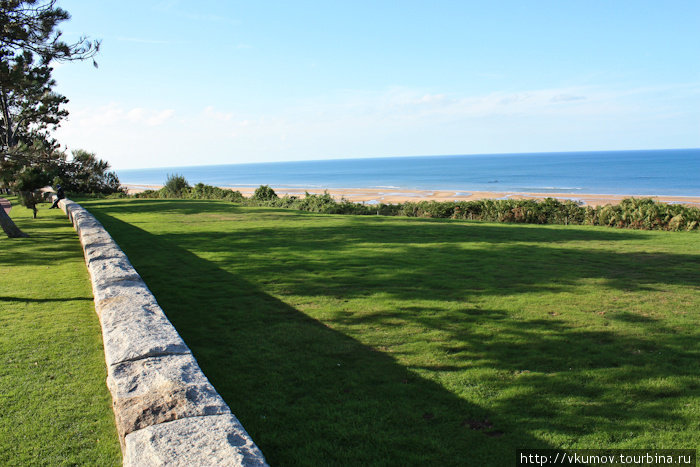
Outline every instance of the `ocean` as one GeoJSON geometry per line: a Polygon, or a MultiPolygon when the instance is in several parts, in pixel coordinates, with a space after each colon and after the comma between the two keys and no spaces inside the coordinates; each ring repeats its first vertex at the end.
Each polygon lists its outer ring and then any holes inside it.
{"type": "Polygon", "coordinates": [[[700,149],[674,149],[668,150],[605,151],[581,152],[395,157],[217,165],[123,170],[116,171],[122,184],[145,185],[163,185],[169,173],[183,175],[190,184],[202,183],[224,187],[256,187],[263,184],[275,187],[304,188],[375,188],[417,190],[452,190],[460,192],[478,191],[639,195],[700,196],[700,149]]]}

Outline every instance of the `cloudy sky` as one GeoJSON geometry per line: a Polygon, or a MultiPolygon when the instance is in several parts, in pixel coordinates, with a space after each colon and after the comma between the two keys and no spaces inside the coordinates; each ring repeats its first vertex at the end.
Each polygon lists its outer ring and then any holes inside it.
{"type": "Polygon", "coordinates": [[[177,1],[131,1],[59,0],[59,5],[70,12],[73,19],[61,25],[66,41],[84,35],[103,40],[97,70],[89,63],[61,64],[55,71],[59,91],[68,97],[70,116],[56,135],[68,148],[94,151],[116,169],[360,157],[700,147],[700,1],[687,0],[453,1],[177,1]]]}

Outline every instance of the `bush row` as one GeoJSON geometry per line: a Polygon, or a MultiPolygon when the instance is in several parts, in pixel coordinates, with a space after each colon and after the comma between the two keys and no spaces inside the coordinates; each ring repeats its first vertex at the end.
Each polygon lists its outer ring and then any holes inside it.
{"type": "Polygon", "coordinates": [[[238,203],[243,202],[245,198],[239,191],[235,191],[199,183],[192,187],[188,186],[178,187],[176,192],[166,185],[162,188],[158,190],[146,190],[140,193],[135,194],[134,197],[139,198],[157,198],[164,199],[169,198],[194,199],[225,200],[238,203]]]}
{"type": "Polygon", "coordinates": [[[501,222],[543,224],[564,224],[593,225],[652,230],[696,230],[700,224],[700,209],[677,204],[658,203],[649,198],[634,198],[624,199],[619,205],[608,205],[595,207],[581,206],[572,201],[562,201],[552,198],[541,200],[483,200],[452,202],[428,201],[370,205],[354,203],[344,200],[337,202],[327,193],[320,195],[306,193],[305,198],[285,197],[266,200],[245,199],[243,204],[261,206],[281,207],[314,212],[333,214],[374,215],[462,219],[501,222]]]}
{"type": "Polygon", "coordinates": [[[594,207],[580,205],[572,201],[562,201],[552,198],[541,200],[516,200],[508,199],[447,202],[431,201],[409,202],[397,204],[359,204],[343,199],[336,201],[329,193],[313,194],[306,193],[304,197],[288,196],[280,197],[267,185],[260,186],[251,198],[246,198],[238,191],[227,190],[199,183],[193,187],[174,176],[168,179],[165,187],[159,190],[148,190],[134,196],[141,198],[219,199],[248,205],[286,208],[319,213],[333,214],[400,216],[430,218],[444,218],[516,223],[592,225],[651,230],[697,230],[700,225],[700,209],[683,205],[659,203],[649,198],[630,198],[622,200],[620,204],[594,207]]]}

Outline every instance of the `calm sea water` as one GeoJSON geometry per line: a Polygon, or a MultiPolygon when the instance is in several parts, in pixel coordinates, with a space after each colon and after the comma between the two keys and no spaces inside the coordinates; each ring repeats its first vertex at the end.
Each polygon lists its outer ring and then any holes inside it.
{"type": "Polygon", "coordinates": [[[192,184],[202,182],[208,185],[238,187],[266,185],[307,188],[384,188],[464,191],[547,192],[647,195],[700,196],[700,149],[674,150],[610,151],[550,153],[405,157],[220,165],[123,170],[117,172],[121,182],[125,184],[163,184],[168,174],[182,174],[192,184]]]}

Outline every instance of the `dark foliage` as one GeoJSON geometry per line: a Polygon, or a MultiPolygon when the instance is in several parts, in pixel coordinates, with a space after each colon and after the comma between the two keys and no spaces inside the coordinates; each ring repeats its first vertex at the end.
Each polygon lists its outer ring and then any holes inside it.
{"type": "MultiPolygon", "coordinates": [[[[174,195],[173,187],[168,188],[167,184],[159,190],[146,190],[143,192],[135,194],[134,197],[139,198],[170,198],[193,199],[225,200],[233,202],[241,202],[245,199],[239,191],[228,190],[201,183],[196,184],[194,187],[187,186],[183,186],[180,180],[177,184],[179,187],[179,195],[174,195]]],[[[171,182],[174,186],[177,183],[171,182]]],[[[171,176],[167,179],[171,181],[171,176]]]]}
{"type": "Polygon", "coordinates": [[[163,190],[167,197],[175,197],[173,198],[181,197],[185,191],[189,190],[190,186],[188,182],[185,177],[179,174],[168,174],[163,190]]]}
{"type": "Polygon", "coordinates": [[[233,202],[242,202],[244,198],[239,191],[230,190],[203,184],[204,183],[199,183],[190,189],[189,194],[189,198],[194,199],[203,199],[226,200],[233,202]]]}
{"type": "Polygon", "coordinates": [[[267,185],[260,185],[255,191],[252,198],[257,201],[268,201],[278,199],[278,196],[272,188],[267,185]]]}
{"type": "Polygon", "coordinates": [[[70,18],[68,12],[55,6],[55,0],[0,1],[0,167],[6,172],[13,165],[21,164],[21,159],[27,156],[26,151],[15,150],[23,143],[31,153],[34,140],[52,141],[49,135],[69,113],[61,106],[69,101],[63,96],[54,92],[55,81],[51,78],[52,70],[51,63],[55,61],[62,62],[93,58],[99,49],[99,41],[92,41],[82,38],[71,44],[64,42],[58,24],[70,18]]]}
{"type": "Polygon", "coordinates": [[[38,190],[48,184],[48,176],[43,170],[37,167],[24,167],[19,173],[13,186],[14,190],[19,194],[20,203],[27,208],[33,210],[33,217],[37,218],[37,204],[45,201],[43,194],[38,190]]]}
{"type": "MultiPolygon", "coordinates": [[[[49,179],[58,177],[69,183],[75,183],[75,191],[112,191],[120,189],[115,174],[103,172],[98,175],[97,186],[91,174],[89,183],[80,184],[82,173],[70,173],[73,168],[82,169],[86,164],[65,164],[65,156],[58,151],[57,144],[51,134],[69,114],[63,107],[69,100],[53,90],[56,84],[52,77],[52,63],[93,59],[99,50],[100,43],[83,37],[72,43],[65,42],[58,27],[60,23],[71,18],[68,12],[56,6],[56,0],[1,0],[0,5],[0,189],[7,190],[14,185],[23,203],[34,210],[36,218],[36,204],[41,198],[32,190],[19,190],[16,186],[27,185],[27,175],[30,171],[38,177],[49,179]]],[[[9,216],[2,216],[2,229],[9,237],[16,237],[17,230],[9,216]]]]}
{"type": "MultiPolygon", "coordinates": [[[[560,201],[554,198],[547,198],[543,200],[483,200],[452,202],[425,201],[394,204],[366,204],[354,203],[344,199],[336,201],[327,191],[320,195],[306,193],[304,197],[288,196],[278,197],[268,185],[261,185],[251,198],[244,198],[239,191],[226,190],[199,183],[192,189],[184,190],[179,197],[189,199],[222,199],[250,206],[274,207],[329,214],[399,216],[429,218],[457,219],[499,222],[537,224],[591,225],[650,230],[697,230],[700,226],[700,209],[679,204],[659,203],[649,198],[626,198],[618,205],[609,205],[594,207],[580,205],[572,201],[560,201]]],[[[164,188],[158,191],[148,190],[135,196],[139,198],[172,198],[164,188]]]]}
{"type": "Polygon", "coordinates": [[[73,43],[67,43],[62,40],[62,33],[57,28],[59,23],[70,19],[70,15],[67,11],[57,7],[55,0],[5,0],[0,3],[0,22],[3,26],[0,35],[0,46],[1,50],[27,52],[40,58],[43,63],[47,64],[52,61],[65,62],[93,58],[99,50],[100,41],[91,41],[84,37],[73,43]]]}
{"type": "Polygon", "coordinates": [[[101,194],[122,193],[124,189],[120,184],[119,180],[115,172],[109,171],[109,163],[103,160],[97,158],[95,154],[82,150],[76,150],[72,152],[73,157],[71,162],[62,162],[55,167],[52,173],[53,177],[52,182],[53,186],[61,185],[66,192],[75,193],[90,193],[101,194]]]}
{"type": "Polygon", "coordinates": [[[583,207],[572,201],[562,201],[552,198],[547,198],[541,201],[529,200],[484,200],[453,202],[428,201],[370,205],[352,203],[345,200],[337,202],[327,193],[320,195],[307,194],[305,198],[286,197],[264,201],[253,198],[246,200],[246,204],[279,207],[332,214],[374,215],[461,219],[515,223],[597,225],[625,228],[668,230],[696,230],[700,223],[700,209],[677,204],[658,203],[648,198],[631,198],[623,200],[619,205],[610,205],[595,207],[583,207]]]}

